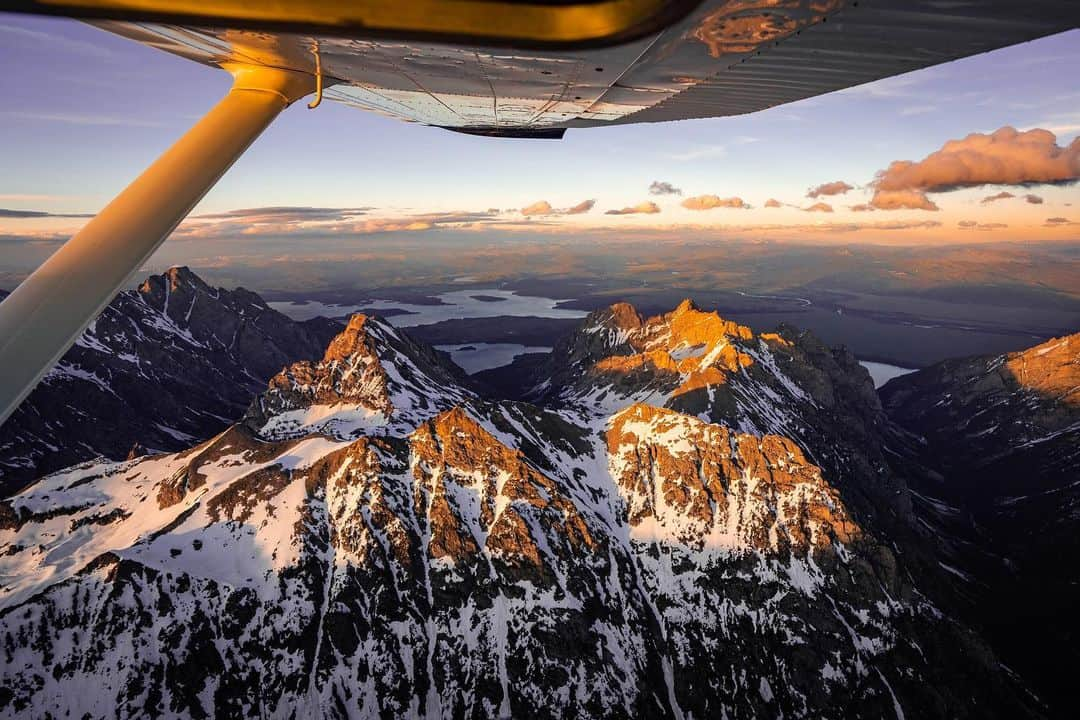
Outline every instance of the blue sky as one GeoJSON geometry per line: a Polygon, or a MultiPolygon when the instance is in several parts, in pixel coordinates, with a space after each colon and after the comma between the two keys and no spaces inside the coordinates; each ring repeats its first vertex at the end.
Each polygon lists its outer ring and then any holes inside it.
{"type": "MultiPolygon", "coordinates": [[[[894,160],[920,160],[950,140],[1007,127],[1049,129],[1063,147],[1080,134],[1080,30],[743,117],[570,131],[562,142],[477,138],[401,122],[330,103],[310,112],[301,102],[288,109],[201,203],[195,214],[271,205],[348,207],[371,206],[388,217],[420,213],[518,209],[543,199],[560,208],[596,198],[597,211],[565,220],[572,227],[680,228],[684,226],[726,228],[790,226],[792,234],[821,216],[794,208],[764,209],[767,198],[805,207],[807,188],[841,179],[857,189],[834,202],[828,223],[866,221],[865,213],[852,213],[846,206],[867,201],[866,183],[894,160]],[[693,213],[679,206],[680,197],[650,197],[648,187],[653,180],[668,181],[690,195],[738,196],[754,209],[693,213]],[[660,204],[660,214],[611,218],[602,212],[651,200],[660,204]]],[[[0,91],[6,100],[0,112],[0,208],[91,214],[103,206],[227,91],[230,78],[224,74],[74,21],[0,14],[0,91]]],[[[878,221],[942,223],[936,230],[913,228],[901,237],[949,240],[961,221],[1000,226],[995,237],[1075,236],[1066,224],[1045,230],[1045,219],[1052,215],[1080,221],[1078,186],[1039,186],[1039,206],[1017,201],[983,204],[979,200],[999,188],[985,187],[940,195],[941,214],[909,209],[873,214],[878,221]]],[[[2,220],[0,233],[71,232],[84,219],[2,220]]]]}

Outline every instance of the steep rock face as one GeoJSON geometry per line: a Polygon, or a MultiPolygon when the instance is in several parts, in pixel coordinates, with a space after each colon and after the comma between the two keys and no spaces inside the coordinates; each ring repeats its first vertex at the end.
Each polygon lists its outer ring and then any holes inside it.
{"type": "Polygon", "coordinates": [[[859,530],[845,510],[837,492],[822,479],[820,469],[808,462],[800,448],[787,438],[770,435],[762,437],[739,433],[676,412],[635,404],[612,418],[606,434],[611,475],[626,502],[632,537],[674,541],[693,548],[746,548],[805,559],[814,551],[828,551],[836,544],[851,544],[859,530]]]}
{"type": "Polygon", "coordinates": [[[895,464],[912,479],[919,519],[939,543],[940,558],[959,594],[970,601],[974,615],[985,625],[1011,667],[1023,672],[1065,718],[1075,679],[1069,669],[1080,664],[1080,625],[1075,610],[1080,604],[1080,569],[1074,559],[1080,555],[1080,335],[1071,335],[1006,355],[951,360],[890,381],[881,390],[884,406],[899,429],[890,440],[895,464]]]}
{"type": "Polygon", "coordinates": [[[257,295],[241,288],[231,291],[210,287],[188,269],[180,267],[149,278],[135,290],[120,292],[0,429],[0,496],[7,495],[33,479],[63,467],[101,455],[119,460],[137,444],[156,451],[177,450],[219,432],[236,419],[273,374],[294,360],[319,356],[340,326],[322,319],[300,324],[269,308],[257,295]]]}
{"type": "MultiPolygon", "coordinates": [[[[369,318],[355,317],[319,363],[297,363],[277,376],[243,422],[184,452],[86,464],[51,476],[0,505],[0,716],[179,717],[779,717],[1021,717],[1033,714],[1026,697],[977,639],[927,599],[909,562],[912,546],[878,534],[871,504],[861,517],[848,505],[842,488],[801,439],[760,431],[751,417],[724,425],[682,411],[626,399],[600,408],[592,399],[550,407],[483,401],[458,386],[438,355],[369,318]],[[324,422],[351,412],[365,422],[324,422]],[[274,418],[318,409],[286,424],[274,418]]],[[[737,350],[766,366],[760,345],[737,350]]],[[[781,403],[756,417],[780,417],[781,403]]]]}

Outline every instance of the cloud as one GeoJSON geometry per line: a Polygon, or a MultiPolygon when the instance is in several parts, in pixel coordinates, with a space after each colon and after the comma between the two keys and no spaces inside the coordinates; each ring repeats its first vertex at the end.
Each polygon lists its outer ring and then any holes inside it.
{"type": "Polygon", "coordinates": [[[520,210],[521,214],[527,217],[535,217],[584,214],[592,210],[595,205],[596,200],[590,199],[581,202],[571,207],[562,209],[554,209],[549,202],[544,200],[538,201],[520,210]]]}
{"type": "Polygon", "coordinates": [[[591,211],[594,207],[596,202],[595,199],[587,199],[563,211],[563,214],[568,215],[572,215],[583,214],[591,211]]]}
{"type": "Polygon", "coordinates": [[[854,212],[869,212],[874,211],[875,208],[871,204],[867,203],[862,203],[854,205],[848,207],[854,212]]]}
{"type": "Polygon", "coordinates": [[[994,195],[987,196],[981,199],[981,204],[988,204],[1004,199],[1010,199],[1016,197],[1014,194],[1006,191],[1002,191],[994,195]]]}
{"type": "Polygon", "coordinates": [[[682,207],[695,211],[701,211],[719,208],[740,209],[748,209],[751,207],[741,198],[737,197],[721,198],[715,195],[709,194],[697,196],[688,198],[681,203],[682,207]]]}
{"type": "Polygon", "coordinates": [[[1054,227],[1069,226],[1079,224],[1064,217],[1052,217],[1047,219],[1043,226],[1048,227],[1054,227]]]}
{"type": "Polygon", "coordinates": [[[970,220],[966,220],[958,222],[958,226],[960,229],[971,230],[990,231],[998,229],[1004,229],[1010,227],[1006,224],[1002,223],[980,223],[970,220]]]}
{"type": "Polygon", "coordinates": [[[1030,204],[1043,204],[1044,200],[1041,196],[1033,194],[1026,194],[1024,197],[1025,201],[1030,204]]]}
{"type": "Polygon", "coordinates": [[[521,214],[527,217],[552,215],[555,212],[549,201],[541,200],[521,209],[521,214]]]}
{"type": "Polygon", "coordinates": [[[925,193],[917,190],[897,190],[891,191],[877,190],[869,203],[873,208],[883,210],[910,209],[918,209],[930,211],[937,211],[941,209],[929,199],[925,193]]]}
{"type": "Polygon", "coordinates": [[[217,213],[204,214],[195,217],[199,219],[212,220],[229,220],[253,222],[267,221],[288,222],[342,220],[366,214],[374,208],[370,207],[351,207],[347,208],[300,206],[263,206],[265,207],[243,208],[217,213]]]}
{"type": "Polygon", "coordinates": [[[773,198],[769,198],[764,204],[764,208],[779,208],[783,207],[781,202],[773,198]]]}
{"type": "Polygon", "coordinates": [[[0,218],[11,219],[46,218],[88,218],[95,216],[91,213],[54,213],[45,211],[29,210],[21,210],[0,208],[0,218]]]}
{"type": "Polygon", "coordinates": [[[660,212],[660,208],[655,203],[646,201],[631,207],[625,207],[621,209],[615,209],[606,211],[605,215],[619,215],[642,214],[655,214],[660,212]]]}
{"type": "Polygon", "coordinates": [[[805,212],[821,212],[830,213],[834,212],[833,207],[828,204],[823,202],[819,202],[812,205],[804,209],[805,212]]]}
{"type": "Polygon", "coordinates": [[[853,186],[843,181],[835,181],[833,182],[825,183],[807,191],[806,197],[815,199],[821,196],[831,196],[844,194],[853,189],[853,186]]]}
{"type": "Polygon", "coordinates": [[[674,186],[669,182],[657,181],[653,181],[649,187],[649,193],[652,195],[682,195],[682,190],[674,186]]]}
{"type": "Polygon", "coordinates": [[[1070,184],[1080,179],[1080,137],[1065,147],[1058,146],[1055,133],[1038,128],[1022,132],[1007,126],[989,134],[973,133],[960,140],[951,140],[919,162],[895,161],[877,175],[872,185],[876,192],[870,204],[880,209],[937,209],[936,205],[926,197],[927,193],[939,193],[986,185],[1028,186],[1038,184],[1070,184]]]}

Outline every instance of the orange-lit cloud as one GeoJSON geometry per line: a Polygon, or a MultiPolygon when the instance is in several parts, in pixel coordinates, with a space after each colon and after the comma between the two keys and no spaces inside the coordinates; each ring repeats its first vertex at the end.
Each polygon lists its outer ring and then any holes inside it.
{"type": "Polygon", "coordinates": [[[1044,204],[1044,199],[1040,196],[1033,194],[1026,194],[1024,197],[1025,201],[1030,204],[1044,204]]]}
{"type": "Polygon", "coordinates": [[[782,208],[782,203],[776,199],[770,197],[764,204],[764,208],[782,208]]]}
{"type": "Polygon", "coordinates": [[[575,215],[589,212],[595,206],[595,200],[590,199],[577,204],[569,208],[561,209],[554,209],[549,202],[545,200],[541,200],[521,209],[521,214],[527,217],[567,215],[575,215]]]}
{"type": "Polygon", "coordinates": [[[545,200],[541,200],[534,203],[521,209],[521,214],[528,217],[533,216],[544,216],[553,214],[554,210],[550,203],[545,200]]]}
{"type": "Polygon", "coordinates": [[[1058,146],[1056,135],[1047,130],[1035,129],[1022,132],[1007,126],[989,134],[972,133],[962,140],[950,140],[940,149],[918,162],[896,161],[878,174],[872,185],[876,193],[870,203],[879,209],[938,209],[928,197],[926,193],[938,193],[991,184],[1021,186],[1037,184],[1067,184],[1080,180],[1080,137],[1065,147],[1058,146]]]}
{"type": "Polygon", "coordinates": [[[833,196],[847,193],[853,189],[853,186],[843,181],[836,181],[825,183],[811,189],[807,192],[806,197],[815,199],[821,196],[833,196]]]}
{"type": "Polygon", "coordinates": [[[861,203],[848,207],[854,212],[869,212],[875,209],[871,204],[867,203],[861,203]]]}
{"type": "Polygon", "coordinates": [[[869,204],[875,209],[883,210],[916,209],[931,211],[937,211],[941,209],[922,191],[918,190],[877,190],[869,204]]]}
{"type": "Polygon", "coordinates": [[[658,181],[654,181],[650,184],[649,191],[650,195],[682,195],[682,190],[674,186],[668,182],[658,181]]]}
{"type": "Polygon", "coordinates": [[[821,202],[812,205],[804,209],[805,212],[821,212],[830,213],[834,212],[833,207],[827,203],[821,202]]]}
{"type": "Polygon", "coordinates": [[[1058,227],[1075,225],[1080,224],[1065,217],[1051,217],[1046,220],[1044,224],[1045,227],[1058,227]]]}
{"type": "Polygon", "coordinates": [[[1007,191],[1003,191],[996,194],[984,197],[981,201],[982,204],[987,204],[999,201],[1005,199],[1010,199],[1017,196],[1007,191]]]}
{"type": "Polygon", "coordinates": [[[576,205],[566,209],[562,214],[571,215],[583,214],[592,210],[596,201],[593,199],[589,199],[581,202],[576,205]]]}
{"type": "Polygon", "coordinates": [[[681,203],[682,207],[695,211],[701,211],[719,208],[740,209],[749,209],[750,207],[744,200],[738,197],[721,198],[718,196],[709,194],[702,195],[688,198],[681,203]]]}
{"type": "Polygon", "coordinates": [[[631,207],[625,207],[621,209],[615,209],[606,211],[605,215],[620,215],[643,214],[656,214],[660,212],[660,208],[655,203],[646,201],[631,207]]]}

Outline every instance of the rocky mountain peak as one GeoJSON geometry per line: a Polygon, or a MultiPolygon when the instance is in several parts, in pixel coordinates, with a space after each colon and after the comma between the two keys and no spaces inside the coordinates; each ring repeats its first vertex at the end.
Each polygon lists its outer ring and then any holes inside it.
{"type": "Polygon", "coordinates": [[[679,397],[680,409],[687,410],[697,407],[694,413],[734,407],[728,380],[758,362],[765,362],[769,368],[777,367],[767,355],[773,346],[783,351],[789,343],[775,334],[756,338],[750,328],[724,319],[718,313],[699,310],[691,300],[684,300],[671,312],[643,319],[632,306],[622,303],[598,312],[556,349],[546,373],[551,379],[547,394],[566,397],[597,396],[598,388],[608,387],[617,396],[664,404],[679,397]]]}
{"type": "Polygon", "coordinates": [[[166,297],[176,293],[218,295],[214,290],[186,266],[173,266],[160,275],[151,275],[138,286],[137,292],[154,305],[162,305],[166,297]]]}
{"type": "Polygon", "coordinates": [[[210,288],[201,279],[186,266],[175,266],[170,268],[165,272],[165,276],[168,280],[172,289],[175,290],[181,287],[191,287],[210,288]]]}
{"type": "MultiPolygon", "coordinates": [[[[618,302],[603,310],[598,311],[593,315],[598,317],[603,318],[616,327],[622,329],[634,329],[640,327],[644,321],[642,317],[637,311],[632,304],[625,302],[618,302]]],[[[591,323],[587,320],[585,324],[587,326],[591,323]]]]}
{"type": "Polygon", "coordinates": [[[692,311],[698,311],[699,309],[692,299],[688,298],[683,299],[672,313],[675,315],[681,314],[692,311]]]}
{"type": "Polygon", "coordinates": [[[380,318],[357,314],[351,317],[346,327],[329,344],[321,361],[299,361],[285,368],[270,380],[266,392],[253,402],[247,413],[246,422],[267,437],[290,437],[320,431],[343,438],[353,438],[365,433],[379,432],[396,423],[413,425],[472,396],[471,392],[462,388],[464,378],[458,369],[428,346],[414,341],[380,318]]]}
{"type": "Polygon", "coordinates": [[[367,316],[363,314],[354,314],[350,319],[345,329],[334,338],[328,346],[321,362],[328,363],[344,361],[357,356],[365,357],[377,355],[377,351],[368,330],[370,324],[367,316]]]}

